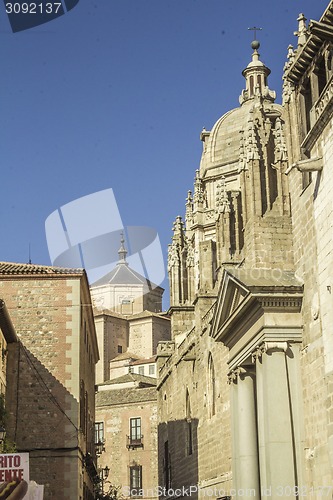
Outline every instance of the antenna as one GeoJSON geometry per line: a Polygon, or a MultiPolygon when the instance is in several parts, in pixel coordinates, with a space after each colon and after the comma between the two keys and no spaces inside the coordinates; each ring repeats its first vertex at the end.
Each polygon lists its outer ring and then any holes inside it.
{"type": "Polygon", "coordinates": [[[29,241],[29,259],[28,263],[31,264],[32,263],[31,260],[31,245],[29,241]]]}

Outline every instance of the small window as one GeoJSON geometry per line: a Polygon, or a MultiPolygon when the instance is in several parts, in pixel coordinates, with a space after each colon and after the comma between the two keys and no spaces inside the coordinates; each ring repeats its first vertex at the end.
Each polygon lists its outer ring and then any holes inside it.
{"type": "Polygon", "coordinates": [[[154,375],[155,373],[155,365],[149,365],[149,375],[154,375]]]}
{"type": "Polygon", "coordinates": [[[144,375],[144,366],[139,366],[138,371],[138,372],[140,375],[144,375]]]}
{"type": "Polygon", "coordinates": [[[104,422],[96,422],[95,425],[95,444],[103,443],[104,441],[104,422]]]}
{"type": "Polygon", "coordinates": [[[130,426],[129,431],[129,436],[127,436],[127,448],[130,449],[142,448],[144,447],[142,431],[141,424],[141,417],[137,417],[133,418],[130,418],[129,425],[130,426]]]}
{"type": "Polygon", "coordinates": [[[134,465],[136,466],[130,466],[130,496],[142,496],[142,466],[138,465],[134,465]]]}
{"type": "Polygon", "coordinates": [[[133,441],[141,441],[141,417],[136,417],[138,418],[131,418],[130,421],[130,440],[133,441]]]}
{"type": "Polygon", "coordinates": [[[122,353],[123,351],[123,349],[121,345],[118,345],[117,347],[117,351],[118,353],[122,353]]]}
{"type": "Polygon", "coordinates": [[[121,302],[121,313],[125,315],[129,315],[133,313],[133,303],[131,299],[122,299],[121,302]]]}

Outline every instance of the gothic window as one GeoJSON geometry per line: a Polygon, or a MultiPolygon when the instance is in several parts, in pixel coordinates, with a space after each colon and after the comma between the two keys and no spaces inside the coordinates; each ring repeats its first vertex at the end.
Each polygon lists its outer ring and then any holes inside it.
{"type": "Polygon", "coordinates": [[[191,412],[190,399],[189,394],[187,389],[186,391],[186,455],[192,455],[193,451],[193,434],[192,423],[191,412]]]}
{"type": "Polygon", "coordinates": [[[215,371],[213,359],[211,354],[210,352],[208,359],[208,404],[209,416],[211,417],[215,415],[216,409],[216,390],[215,371]]]}
{"type": "Polygon", "coordinates": [[[319,96],[321,95],[327,83],[327,79],[326,70],[324,59],[322,59],[319,64],[317,73],[318,79],[319,96]]]}
{"type": "Polygon", "coordinates": [[[257,84],[259,87],[261,93],[262,90],[262,80],[260,75],[258,75],[257,78],[257,84]]]}
{"type": "Polygon", "coordinates": [[[312,96],[310,80],[308,77],[304,82],[301,88],[301,92],[299,97],[300,101],[299,100],[300,107],[301,117],[302,139],[306,136],[309,131],[311,127],[310,116],[310,112],[313,104],[312,100],[312,96]]]}

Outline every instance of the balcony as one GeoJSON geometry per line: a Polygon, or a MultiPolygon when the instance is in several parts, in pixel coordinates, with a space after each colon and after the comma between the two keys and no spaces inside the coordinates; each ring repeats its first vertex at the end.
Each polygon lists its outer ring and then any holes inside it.
{"type": "Polygon", "coordinates": [[[96,442],[95,443],[95,452],[97,456],[100,456],[105,450],[105,440],[103,439],[101,439],[96,442]]]}
{"type": "Polygon", "coordinates": [[[130,449],[143,448],[144,445],[143,440],[143,435],[139,436],[131,437],[133,436],[127,436],[127,448],[130,449]]]}

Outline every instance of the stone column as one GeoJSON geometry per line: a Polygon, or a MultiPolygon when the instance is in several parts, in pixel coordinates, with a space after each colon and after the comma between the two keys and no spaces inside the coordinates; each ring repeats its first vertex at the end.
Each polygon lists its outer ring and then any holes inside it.
{"type": "Polygon", "coordinates": [[[257,433],[255,395],[255,374],[250,369],[240,368],[235,373],[235,378],[232,389],[233,421],[234,465],[234,487],[239,493],[235,498],[241,498],[245,496],[252,496],[250,497],[260,499],[257,433]],[[249,493],[245,494],[246,490],[249,493]]]}
{"type": "Polygon", "coordinates": [[[266,342],[253,354],[256,362],[258,425],[261,495],[265,498],[265,495],[273,500],[278,500],[285,497],[284,492],[297,485],[296,479],[292,414],[286,356],[288,346],[287,342],[266,342]]]}
{"type": "Polygon", "coordinates": [[[228,380],[231,387],[231,421],[232,443],[232,470],[233,488],[237,490],[237,482],[239,475],[239,459],[238,450],[239,446],[238,441],[238,394],[237,375],[237,371],[232,371],[228,376],[228,380]]]}
{"type": "MultiPolygon", "coordinates": [[[[252,498],[260,498],[259,481],[258,447],[257,438],[257,425],[256,416],[255,393],[255,374],[248,369],[240,368],[238,379],[238,431],[239,453],[239,471],[240,475],[238,483],[238,491],[252,491],[246,495],[252,498]]],[[[244,493],[239,495],[244,497],[244,493]]]]}

